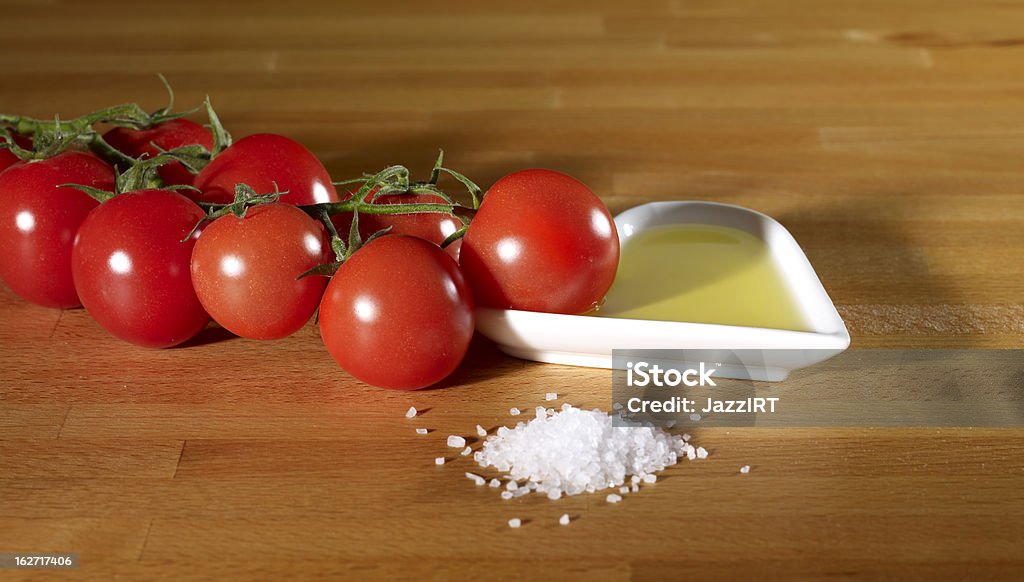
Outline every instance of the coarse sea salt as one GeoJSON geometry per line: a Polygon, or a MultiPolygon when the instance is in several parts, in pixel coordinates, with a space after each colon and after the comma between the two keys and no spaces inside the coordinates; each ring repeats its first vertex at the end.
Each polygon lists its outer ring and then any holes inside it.
{"type": "MultiPolygon", "coordinates": [[[[491,467],[503,473],[509,481],[508,489],[514,481],[526,482],[528,486],[518,487],[517,496],[533,491],[555,498],[553,493],[572,495],[622,487],[625,483],[638,484],[641,480],[651,483],[656,478],[653,474],[677,462],[692,447],[680,437],[666,432],[656,427],[633,424],[614,426],[612,416],[600,410],[582,410],[565,403],[560,409],[542,409],[537,411],[536,417],[511,429],[503,427],[486,439],[473,458],[482,467],[491,467]]],[[[610,502],[617,502],[622,497],[613,493],[610,502]]]]}
{"type": "Polygon", "coordinates": [[[547,401],[552,401],[557,399],[558,397],[557,393],[551,392],[547,393],[546,392],[545,399],[547,401]]]}
{"type": "Polygon", "coordinates": [[[462,448],[466,446],[466,442],[464,437],[459,436],[451,435],[447,437],[447,446],[453,448],[462,448]]]}
{"type": "Polygon", "coordinates": [[[420,435],[424,435],[428,434],[428,429],[424,428],[416,428],[416,433],[420,435]]]}
{"type": "Polygon", "coordinates": [[[508,521],[508,526],[511,528],[519,528],[521,525],[521,520],[518,518],[513,518],[508,521]]]}
{"type": "Polygon", "coordinates": [[[487,431],[481,425],[477,424],[476,427],[476,431],[478,436],[482,437],[486,437],[487,435],[487,431]]]}
{"type": "Polygon", "coordinates": [[[616,503],[620,502],[623,498],[619,495],[614,493],[612,494],[607,495],[606,500],[609,503],[616,503]]]}
{"type": "Polygon", "coordinates": [[[465,475],[468,479],[473,480],[477,486],[481,486],[486,483],[486,479],[479,475],[470,472],[466,472],[465,475]]]}
{"type": "Polygon", "coordinates": [[[745,474],[749,473],[750,469],[750,465],[745,465],[740,468],[740,473],[745,474]]]}
{"type": "Polygon", "coordinates": [[[417,409],[414,407],[410,407],[407,412],[406,411],[405,417],[410,419],[415,417],[417,414],[417,409]]]}
{"type": "Polygon", "coordinates": [[[563,514],[559,519],[559,524],[563,526],[569,525],[570,521],[570,517],[569,514],[563,514]]]}
{"type": "Polygon", "coordinates": [[[467,446],[466,446],[464,450],[461,453],[462,456],[469,456],[472,452],[472,451],[471,447],[467,446]]]}
{"type": "Polygon", "coordinates": [[[435,460],[435,465],[444,465],[446,460],[445,461],[445,457],[436,457],[435,460]]]}
{"type": "Polygon", "coordinates": [[[521,413],[519,409],[515,407],[514,407],[509,410],[509,414],[512,416],[517,416],[521,413]]]}

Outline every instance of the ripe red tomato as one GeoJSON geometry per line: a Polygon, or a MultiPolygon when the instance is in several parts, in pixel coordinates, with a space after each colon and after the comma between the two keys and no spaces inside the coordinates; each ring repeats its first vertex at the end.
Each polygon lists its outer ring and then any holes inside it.
{"type": "MultiPolygon", "coordinates": [[[[122,127],[112,129],[104,135],[104,141],[119,151],[135,159],[145,154],[149,157],[157,155],[160,150],[153,145],[166,150],[192,145],[201,145],[208,149],[213,149],[213,137],[210,130],[195,122],[184,118],[178,118],[164,122],[146,130],[138,130],[122,127]]],[[[180,163],[175,162],[158,167],[158,174],[166,185],[193,185],[194,176],[180,163]]]]}
{"type": "MultiPolygon", "coordinates": [[[[0,148],[0,172],[20,161],[21,160],[7,148],[0,148]]],[[[32,143],[30,139],[18,134],[12,134],[12,138],[17,145],[28,150],[32,148],[32,143]]]]}
{"type": "Polygon", "coordinates": [[[190,259],[198,231],[186,242],[181,242],[205,214],[196,204],[180,194],[164,190],[143,190],[118,195],[96,208],[81,225],[73,247],[72,266],[74,282],[85,308],[99,325],[115,336],[132,343],[148,347],[170,347],[188,340],[204,328],[209,319],[193,289],[190,273],[190,259]]]}
{"type": "Polygon", "coordinates": [[[419,238],[405,235],[387,235],[373,241],[357,251],[341,266],[328,285],[320,309],[320,331],[328,351],[343,369],[366,383],[391,389],[414,390],[434,384],[449,375],[465,356],[474,328],[473,300],[468,287],[454,260],[435,245],[419,238]]]}
{"type": "MultiPolygon", "coordinates": [[[[440,213],[392,214],[394,215],[359,213],[359,233],[364,239],[381,230],[390,227],[389,234],[404,234],[418,237],[438,245],[461,227],[461,222],[454,217],[440,213]]],[[[394,204],[444,203],[443,199],[433,194],[400,194],[375,197],[371,199],[373,204],[389,205],[394,204]]],[[[332,221],[342,238],[346,240],[351,225],[352,213],[344,213],[332,216],[332,221]]],[[[445,248],[446,252],[457,261],[459,257],[460,239],[445,248]]]]}
{"type": "Polygon", "coordinates": [[[229,203],[234,200],[236,184],[245,183],[261,194],[274,192],[275,183],[280,192],[288,191],[280,200],[295,205],[302,205],[338,201],[338,196],[330,177],[320,161],[306,148],[294,140],[276,134],[255,134],[239,140],[215,157],[196,177],[194,184],[202,193],[188,194],[198,201],[214,203],[229,203]]]}
{"type": "Polygon", "coordinates": [[[328,279],[318,276],[311,276],[296,280],[298,276],[312,268],[330,261],[333,255],[325,228],[296,207],[281,202],[249,208],[243,219],[230,214],[217,219],[205,228],[192,253],[191,270],[193,283],[200,301],[215,321],[236,335],[256,339],[278,339],[292,334],[307,322],[318,306],[328,279]]]}
{"type": "Polygon", "coordinates": [[[468,229],[463,241],[460,263],[476,299],[480,304],[492,307],[556,313],[583,313],[599,305],[613,281],[619,258],[619,245],[614,223],[607,209],[596,195],[580,181],[561,173],[540,168],[515,172],[504,177],[491,187],[468,229]]]}
{"type": "Polygon", "coordinates": [[[78,189],[58,187],[63,184],[78,184],[109,190],[114,189],[114,172],[108,164],[89,153],[70,151],[45,160],[17,162],[0,174],[0,277],[14,293],[26,300],[46,307],[65,308],[81,305],[72,277],[71,261],[73,240],[81,224],[98,204],[96,200],[78,189]]]}

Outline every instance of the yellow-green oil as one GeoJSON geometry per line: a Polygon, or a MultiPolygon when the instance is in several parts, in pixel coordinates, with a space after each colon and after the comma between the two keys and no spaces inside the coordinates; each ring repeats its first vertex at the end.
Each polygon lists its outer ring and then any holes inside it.
{"type": "Polygon", "coordinates": [[[765,242],[752,234],[735,228],[703,224],[674,224],[645,229],[626,239],[622,248],[617,276],[604,304],[592,315],[606,317],[734,325],[800,331],[808,331],[809,327],[794,297],[773,260],[765,242]]]}

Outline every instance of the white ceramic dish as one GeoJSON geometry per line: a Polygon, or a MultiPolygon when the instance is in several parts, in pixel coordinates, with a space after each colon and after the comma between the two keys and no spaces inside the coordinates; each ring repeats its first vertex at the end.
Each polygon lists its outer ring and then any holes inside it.
{"type": "Polygon", "coordinates": [[[722,364],[719,376],[758,380],[777,381],[785,379],[790,371],[822,361],[844,351],[851,343],[848,331],[804,253],[790,233],[779,223],[765,214],[737,206],[697,201],[648,203],[628,210],[615,217],[620,243],[647,228],[670,224],[712,224],[744,230],[764,240],[774,261],[800,306],[811,331],[806,332],[712,324],[567,315],[482,308],[477,310],[477,330],[497,343],[502,352],[524,359],[580,366],[612,368],[612,349],[684,349],[688,359],[697,358],[722,364]],[[764,350],[756,364],[730,359],[731,350],[764,350]]]}

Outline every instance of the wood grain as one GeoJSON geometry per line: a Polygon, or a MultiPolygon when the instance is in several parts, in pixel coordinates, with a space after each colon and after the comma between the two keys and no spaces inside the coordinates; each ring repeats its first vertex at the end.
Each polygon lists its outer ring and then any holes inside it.
{"type": "MultiPolygon", "coordinates": [[[[484,184],[523,166],[548,166],[572,173],[590,184],[615,212],[651,200],[702,199],[745,205],[779,218],[803,246],[853,333],[854,347],[1024,347],[1024,2],[853,1],[523,0],[516,2],[207,2],[143,3],[0,0],[0,111],[66,118],[113,102],[138,101],[150,109],[164,104],[156,73],[168,75],[185,107],[210,94],[233,133],[283,132],[309,145],[339,180],[400,162],[424,173],[441,146],[451,164],[484,184]]],[[[0,551],[79,551],[81,579],[378,578],[752,579],[771,578],[1019,579],[1024,573],[1024,430],[706,429],[694,436],[713,453],[706,462],[674,466],[651,489],[612,507],[596,496],[505,501],[462,477],[469,464],[444,444],[445,436],[506,423],[509,406],[532,407],[554,390],[574,404],[606,407],[610,385],[608,372],[517,361],[478,338],[464,366],[440,388],[406,395],[373,389],[350,379],[327,356],[312,325],[287,340],[264,344],[210,331],[183,348],[154,353],[109,339],[82,310],[58,312],[27,305],[1,289],[0,308],[0,551]],[[410,404],[426,412],[412,422],[402,416],[410,404]],[[525,520],[519,531],[504,525],[514,515],[525,520]],[[565,511],[575,519],[568,528],[556,523],[565,511]]]]}

